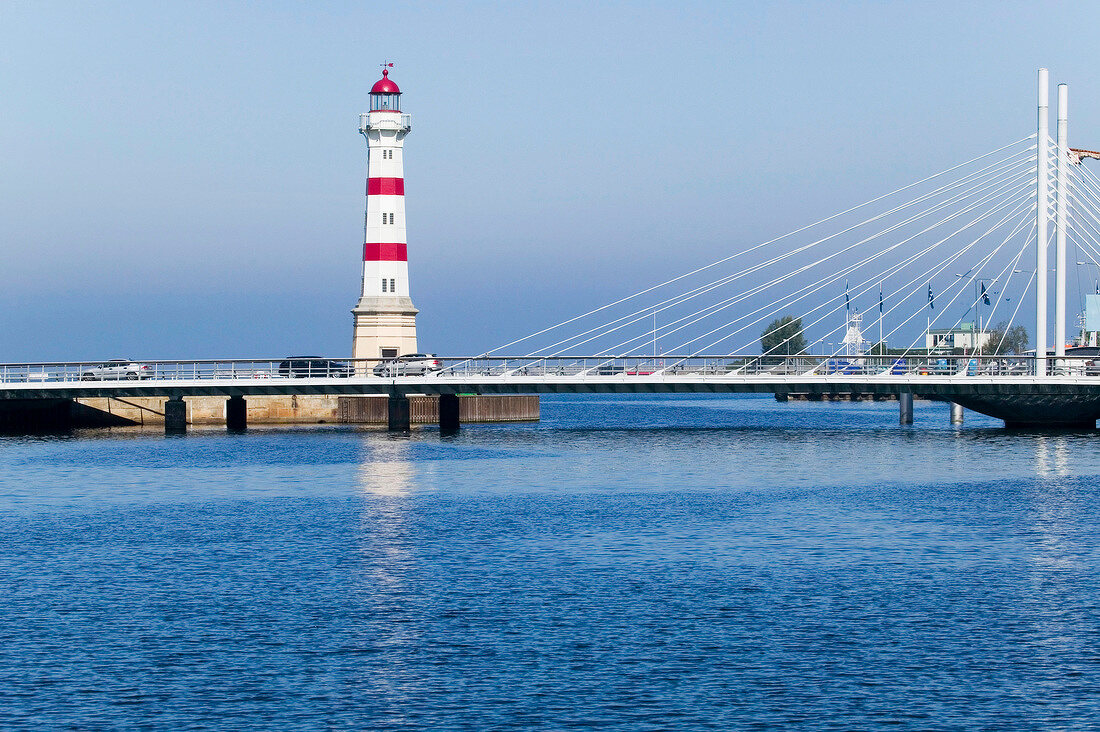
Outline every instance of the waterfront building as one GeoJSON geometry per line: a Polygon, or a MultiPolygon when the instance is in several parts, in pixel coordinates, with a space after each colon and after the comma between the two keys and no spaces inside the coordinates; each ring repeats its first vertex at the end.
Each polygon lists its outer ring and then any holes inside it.
{"type": "Polygon", "coordinates": [[[925,336],[925,347],[930,352],[943,352],[952,353],[956,348],[968,353],[984,348],[989,341],[990,335],[989,331],[975,329],[975,324],[971,322],[964,322],[955,327],[942,329],[927,329],[925,336]]]}
{"type": "Polygon", "coordinates": [[[374,84],[370,93],[370,111],[360,116],[360,131],[368,143],[365,225],[361,297],[352,311],[354,319],[353,358],[387,358],[417,352],[416,319],[417,312],[410,297],[407,254],[403,166],[403,142],[411,127],[411,117],[400,110],[400,89],[389,77],[389,64],[384,64],[381,79],[374,84]]]}

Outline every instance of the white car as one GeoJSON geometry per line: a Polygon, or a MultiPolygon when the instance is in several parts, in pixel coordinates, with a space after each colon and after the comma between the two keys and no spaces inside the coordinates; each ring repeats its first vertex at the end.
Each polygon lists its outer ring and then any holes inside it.
{"type": "Polygon", "coordinates": [[[85,381],[94,380],[131,380],[148,379],[153,377],[153,370],[150,366],[125,359],[116,359],[82,370],[80,378],[85,381]]]}
{"type": "Polygon", "coordinates": [[[433,354],[408,354],[397,358],[385,360],[373,368],[374,375],[384,377],[425,375],[442,370],[442,364],[433,354]]]}

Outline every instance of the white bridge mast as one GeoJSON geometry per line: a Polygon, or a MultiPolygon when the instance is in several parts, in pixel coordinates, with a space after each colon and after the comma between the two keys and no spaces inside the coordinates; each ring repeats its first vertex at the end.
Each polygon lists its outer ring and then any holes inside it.
{"type": "Polygon", "coordinates": [[[1068,144],[1068,88],[1066,84],[1058,84],[1057,151],[1058,156],[1057,165],[1056,233],[1055,354],[1057,358],[1065,357],[1066,331],[1066,235],[1068,210],[1070,206],[1068,184],[1069,149],[1068,144]]]}
{"type": "Polygon", "coordinates": [[[1038,74],[1037,172],[1036,247],[1036,319],[1035,338],[1036,342],[1035,371],[1036,376],[1046,376],[1048,299],[1047,290],[1048,268],[1048,185],[1048,108],[1049,102],[1048,69],[1040,68],[1038,74]]]}

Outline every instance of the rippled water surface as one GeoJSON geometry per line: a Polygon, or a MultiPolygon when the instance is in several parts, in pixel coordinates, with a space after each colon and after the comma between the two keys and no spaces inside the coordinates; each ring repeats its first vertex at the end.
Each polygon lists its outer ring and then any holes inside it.
{"type": "Polygon", "coordinates": [[[468,427],[451,436],[428,427],[405,437],[350,427],[254,429],[240,436],[209,429],[170,439],[155,431],[91,431],[56,437],[0,437],[0,728],[9,729],[826,729],[1084,729],[1100,727],[1099,437],[1091,433],[1019,433],[970,412],[962,429],[950,427],[945,404],[918,404],[914,428],[898,427],[896,404],[777,404],[768,398],[544,397],[541,424],[468,427]]]}

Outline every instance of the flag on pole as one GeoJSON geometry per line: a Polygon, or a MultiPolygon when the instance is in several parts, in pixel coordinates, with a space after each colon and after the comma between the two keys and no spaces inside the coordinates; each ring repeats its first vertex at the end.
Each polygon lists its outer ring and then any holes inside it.
{"type": "Polygon", "coordinates": [[[883,313],[883,290],[881,282],[880,285],[880,290],[879,305],[880,317],[883,313]]]}
{"type": "Polygon", "coordinates": [[[928,302],[930,309],[934,309],[934,297],[932,289],[929,282],[927,294],[928,302]]]}
{"type": "Polygon", "coordinates": [[[986,291],[986,287],[983,282],[981,285],[981,297],[983,304],[987,305],[987,306],[991,304],[991,302],[986,291]]]}
{"type": "Polygon", "coordinates": [[[846,311],[850,311],[849,289],[848,285],[848,281],[846,279],[845,286],[845,301],[846,311]]]}

